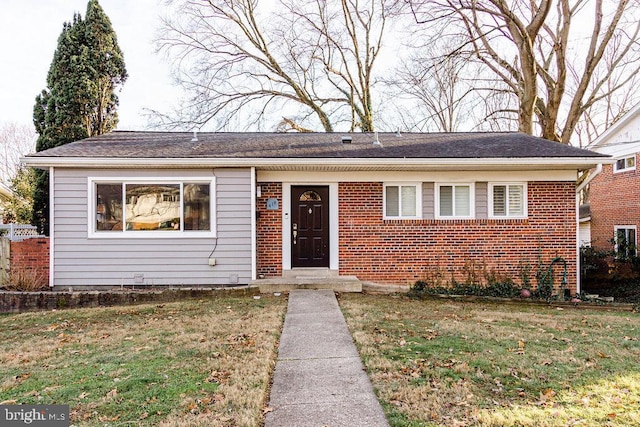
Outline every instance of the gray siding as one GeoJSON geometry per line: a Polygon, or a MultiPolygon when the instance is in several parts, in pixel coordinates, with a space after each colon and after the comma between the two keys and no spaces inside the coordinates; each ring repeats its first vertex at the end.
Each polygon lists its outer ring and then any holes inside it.
{"type": "Polygon", "coordinates": [[[475,182],[475,210],[476,208],[475,217],[478,219],[488,219],[488,182],[475,182]]]}
{"type": "Polygon", "coordinates": [[[251,279],[251,169],[163,170],[104,170],[56,169],[54,176],[54,223],[53,228],[54,286],[134,286],[134,276],[143,275],[145,285],[165,285],[216,286],[233,284],[235,274],[239,284],[247,284],[251,279]],[[174,178],[204,177],[216,176],[215,196],[217,237],[196,238],[192,237],[168,238],[88,238],[88,177],[124,177],[130,178],[161,177],[174,178]],[[209,266],[209,255],[216,259],[216,266],[209,266]]]}
{"type": "Polygon", "coordinates": [[[434,182],[422,182],[422,215],[424,219],[435,219],[435,187],[434,182]]]}

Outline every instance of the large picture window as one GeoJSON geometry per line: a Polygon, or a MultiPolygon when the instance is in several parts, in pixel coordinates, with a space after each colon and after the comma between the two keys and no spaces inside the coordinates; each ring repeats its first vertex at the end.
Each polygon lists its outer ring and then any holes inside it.
{"type": "Polygon", "coordinates": [[[146,234],[153,232],[164,234],[187,234],[195,232],[213,232],[212,218],[213,207],[211,198],[213,181],[209,181],[155,182],[132,181],[116,182],[102,182],[95,180],[93,184],[94,192],[95,234],[133,233],[146,234]]]}
{"type": "Polygon", "coordinates": [[[385,185],[384,190],[384,217],[390,219],[401,219],[405,218],[414,219],[420,217],[421,199],[421,193],[417,184],[397,185],[385,185]]]}
{"type": "Polygon", "coordinates": [[[490,196],[490,216],[497,218],[522,218],[526,216],[526,185],[522,183],[514,184],[492,184],[490,187],[491,191],[490,196]]]}

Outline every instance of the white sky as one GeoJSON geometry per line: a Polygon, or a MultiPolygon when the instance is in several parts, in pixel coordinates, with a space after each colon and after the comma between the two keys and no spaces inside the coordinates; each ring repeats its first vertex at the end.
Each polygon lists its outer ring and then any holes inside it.
{"type": "MultiPolygon", "coordinates": [[[[31,124],[35,98],[46,86],[46,77],[64,23],[72,20],[74,12],[80,12],[84,19],[88,0],[2,0],[0,4],[0,122],[15,122],[21,124],[31,124]]],[[[161,0],[98,0],[110,20],[118,38],[118,42],[123,53],[129,77],[119,93],[119,130],[145,130],[147,122],[142,113],[144,107],[167,110],[166,106],[175,103],[180,92],[170,84],[169,69],[162,57],[156,54],[152,40],[159,26],[162,4],[161,0]]]]}

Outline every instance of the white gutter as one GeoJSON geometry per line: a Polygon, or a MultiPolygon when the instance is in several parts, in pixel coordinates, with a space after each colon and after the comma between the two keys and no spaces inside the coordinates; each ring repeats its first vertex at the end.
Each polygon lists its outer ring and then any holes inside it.
{"type": "Polygon", "coordinates": [[[79,157],[41,157],[33,156],[20,159],[28,166],[43,168],[53,167],[118,168],[166,168],[237,167],[252,167],[278,170],[295,169],[325,169],[330,168],[348,170],[372,168],[392,168],[408,170],[423,167],[446,170],[486,170],[498,168],[503,169],[541,168],[546,169],[591,169],[601,163],[614,163],[615,159],[599,157],[565,157],[543,158],[213,158],[209,157],[187,158],[129,158],[79,157]]]}

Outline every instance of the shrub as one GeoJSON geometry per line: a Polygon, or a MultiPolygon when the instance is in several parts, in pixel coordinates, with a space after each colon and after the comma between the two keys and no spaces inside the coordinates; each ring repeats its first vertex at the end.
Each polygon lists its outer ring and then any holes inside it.
{"type": "Polygon", "coordinates": [[[430,286],[426,281],[417,281],[410,289],[408,295],[417,298],[427,295],[435,295],[439,294],[444,295],[486,296],[508,298],[513,298],[519,296],[521,289],[514,282],[508,279],[492,282],[485,286],[474,283],[461,283],[454,281],[450,287],[438,286],[430,286]]]}
{"type": "Polygon", "coordinates": [[[591,247],[583,247],[580,252],[581,260],[581,282],[583,292],[603,296],[613,296],[616,302],[640,302],[640,257],[616,258],[615,253],[611,251],[606,251],[591,247]]]}
{"type": "Polygon", "coordinates": [[[3,286],[5,290],[27,292],[39,291],[44,290],[47,286],[47,276],[34,270],[17,269],[15,270],[11,270],[5,284],[3,286]]]}

